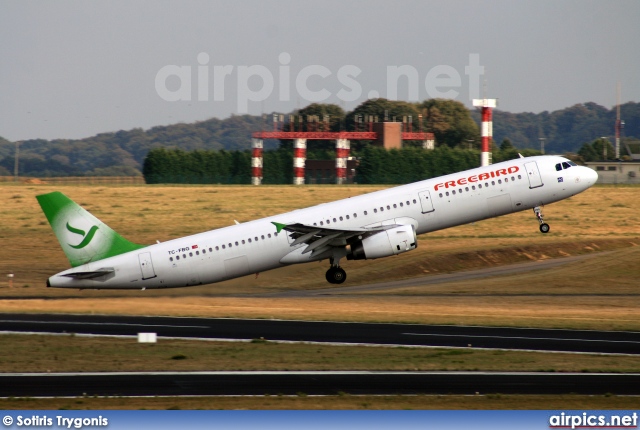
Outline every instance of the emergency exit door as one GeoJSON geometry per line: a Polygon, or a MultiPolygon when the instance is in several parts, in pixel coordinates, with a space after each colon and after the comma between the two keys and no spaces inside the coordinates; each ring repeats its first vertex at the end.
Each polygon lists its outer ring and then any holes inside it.
{"type": "Polygon", "coordinates": [[[524,164],[530,184],[530,188],[536,188],[544,185],[543,184],[542,179],[536,162],[532,161],[524,164]]]}
{"type": "Polygon", "coordinates": [[[151,255],[149,252],[139,254],[139,262],[142,274],[142,280],[150,279],[156,277],[156,276],[152,262],[151,255]]]}

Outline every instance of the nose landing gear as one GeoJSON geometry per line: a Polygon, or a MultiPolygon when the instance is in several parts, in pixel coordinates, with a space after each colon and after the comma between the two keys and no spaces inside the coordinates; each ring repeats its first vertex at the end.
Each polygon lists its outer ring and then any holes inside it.
{"type": "Polygon", "coordinates": [[[550,229],[550,226],[546,223],[544,221],[542,212],[541,207],[537,206],[533,208],[533,210],[538,220],[540,225],[539,228],[542,233],[548,233],[550,229]]]}

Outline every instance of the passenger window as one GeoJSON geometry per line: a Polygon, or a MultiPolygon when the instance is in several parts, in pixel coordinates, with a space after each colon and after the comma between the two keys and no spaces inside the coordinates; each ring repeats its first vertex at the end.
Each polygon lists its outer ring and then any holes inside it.
{"type": "Polygon", "coordinates": [[[407,203],[405,204],[410,205],[410,202],[408,201],[405,202],[407,203]]]}
{"type": "Polygon", "coordinates": [[[333,218],[333,222],[336,223],[337,222],[336,218],[333,218]]]}
{"type": "Polygon", "coordinates": [[[390,205],[387,205],[386,209],[387,207],[387,210],[390,210],[390,205]]]}
{"type": "Polygon", "coordinates": [[[263,235],[261,235],[261,239],[264,240],[265,238],[265,236],[263,235]]]}
{"type": "Polygon", "coordinates": [[[170,257],[170,261],[173,261],[173,257],[170,257]]]}
{"type": "Polygon", "coordinates": [[[449,192],[447,190],[446,195],[447,196],[449,196],[449,192]]]}
{"type": "Polygon", "coordinates": [[[250,237],[248,240],[249,243],[252,243],[252,239],[250,237]]]}
{"type": "Polygon", "coordinates": [[[219,249],[219,247],[217,246],[215,248],[217,252],[219,249]]]}
{"type": "MultiPolygon", "coordinates": [[[[211,248],[209,248],[209,252],[213,252],[213,249],[211,248]]],[[[216,249],[217,251],[217,246],[216,249]]]]}
{"type": "Polygon", "coordinates": [[[377,209],[375,207],[374,209],[374,213],[377,213],[377,209]]]}
{"type": "Polygon", "coordinates": [[[380,211],[383,212],[384,211],[384,207],[380,207],[380,211]]]}
{"type": "Polygon", "coordinates": [[[500,178],[498,181],[498,184],[502,184],[502,180],[500,178]]]}
{"type": "Polygon", "coordinates": [[[495,181],[491,181],[491,183],[494,187],[495,185],[495,181]]]}
{"type": "Polygon", "coordinates": [[[364,211],[364,214],[365,216],[369,214],[368,213],[367,211],[364,211]]]}
{"type": "Polygon", "coordinates": [[[467,191],[469,191],[469,187],[465,187],[465,191],[469,192],[467,191]]]}
{"type": "Polygon", "coordinates": [[[180,260],[180,256],[176,256],[176,260],[180,260]]]}
{"type": "Polygon", "coordinates": [[[199,255],[199,251],[196,251],[196,255],[199,255]]]}
{"type": "Polygon", "coordinates": [[[339,218],[340,221],[343,221],[343,217],[341,215],[339,218]]]}
{"type": "Polygon", "coordinates": [[[226,249],[226,245],[222,245],[222,249],[226,249]]]}
{"type": "Polygon", "coordinates": [[[443,194],[441,193],[439,193],[439,197],[442,198],[443,196],[443,194]]]}
{"type": "Polygon", "coordinates": [[[453,189],[452,194],[455,195],[456,193],[455,189],[454,191],[453,189]]]}
{"type": "Polygon", "coordinates": [[[256,236],[254,239],[256,242],[260,239],[256,236]]]}
{"type": "Polygon", "coordinates": [[[403,203],[401,201],[400,203],[400,207],[403,207],[403,203]]]}
{"type": "Polygon", "coordinates": [[[245,244],[245,240],[243,240],[240,242],[244,245],[245,244]]]}
{"type": "Polygon", "coordinates": [[[413,203],[416,204],[417,203],[416,199],[413,199],[413,203]]]}
{"type": "Polygon", "coordinates": [[[520,175],[518,175],[518,179],[522,179],[522,176],[520,175]]]}
{"type": "Polygon", "coordinates": [[[395,204],[393,205],[394,209],[397,208],[397,205],[395,204]]]}
{"type": "Polygon", "coordinates": [[[233,244],[232,246],[232,243],[229,243],[228,246],[230,248],[232,248],[233,244]]]}
{"type": "MultiPolygon", "coordinates": [[[[353,214],[354,218],[357,218],[357,213],[355,213],[353,214]]],[[[364,215],[367,215],[367,213],[365,210],[364,215]]]]}
{"type": "Polygon", "coordinates": [[[269,238],[273,237],[272,236],[269,232],[268,237],[269,238]]]}
{"type": "Polygon", "coordinates": [[[189,254],[190,257],[193,257],[193,253],[191,251],[189,254]]]}
{"type": "Polygon", "coordinates": [[[237,240],[235,243],[235,246],[238,246],[239,244],[237,240]]]}

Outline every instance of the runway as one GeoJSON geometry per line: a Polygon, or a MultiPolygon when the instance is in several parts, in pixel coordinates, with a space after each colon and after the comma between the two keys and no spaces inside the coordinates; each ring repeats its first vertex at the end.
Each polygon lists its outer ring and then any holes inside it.
{"type": "Polygon", "coordinates": [[[640,332],[536,329],[469,326],[351,323],[274,320],[152,317],[91,315],[15,314],[0,314],[0,331],[8,332],[55,333],[72,333],[92,335],[135,336],[141,332],[155,332],[159,337],[231,340],[247,341],[260,338],[271,341],[308,342],[336,344],[392,345],[433,347],[477,348],[586,353],[640,355],[640,332]]]}
{"type": "Polygon", "coordinates": [[[638,395],[640,385],[640,374],[525,373],[445,372],[185,372],[181,373],[98,373],[76,374],[0,374],[0,397],[115,396],[175,396],[252,395],[315,395],[366,394],[370,395],[449,394],[541,394],[638,395]]]}
{"type": "MultiPolygon", "coordinates": [[[[600,395],[608,393],[620,395],[640,395],[640,374],[528,373],[470,372],[193,372],[46,374],[0,374],[0,397],[42,396],[171,396],[194,395],[284,395],[389,394],[566,394],[571,393],[600,395]]],[[[159,338],[173,338],[245,341],[261,338],[272,341],[311,342],[334,344],[397,345],[420,347],[460,347],[612,354],[640,354],[640,333],[634,332],[523,329],[509,328],[388,324],[374,324],[294,321],[89,315],[19,314],[0,314],[0,332],[136,336],[141,332],[155,332],[159,338]]]]}

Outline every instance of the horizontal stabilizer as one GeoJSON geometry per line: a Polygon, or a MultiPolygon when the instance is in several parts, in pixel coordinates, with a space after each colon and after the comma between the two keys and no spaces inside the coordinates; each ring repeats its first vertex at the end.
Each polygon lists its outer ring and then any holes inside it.
{"type": "Polygon", "coordinates": [[[77,279],[91,279],[96,278],[110,274],[115,272],[114,268],[102,268],[94,271],[73,272],[62,275],[63,276],[72,278],[77,279]]]}

